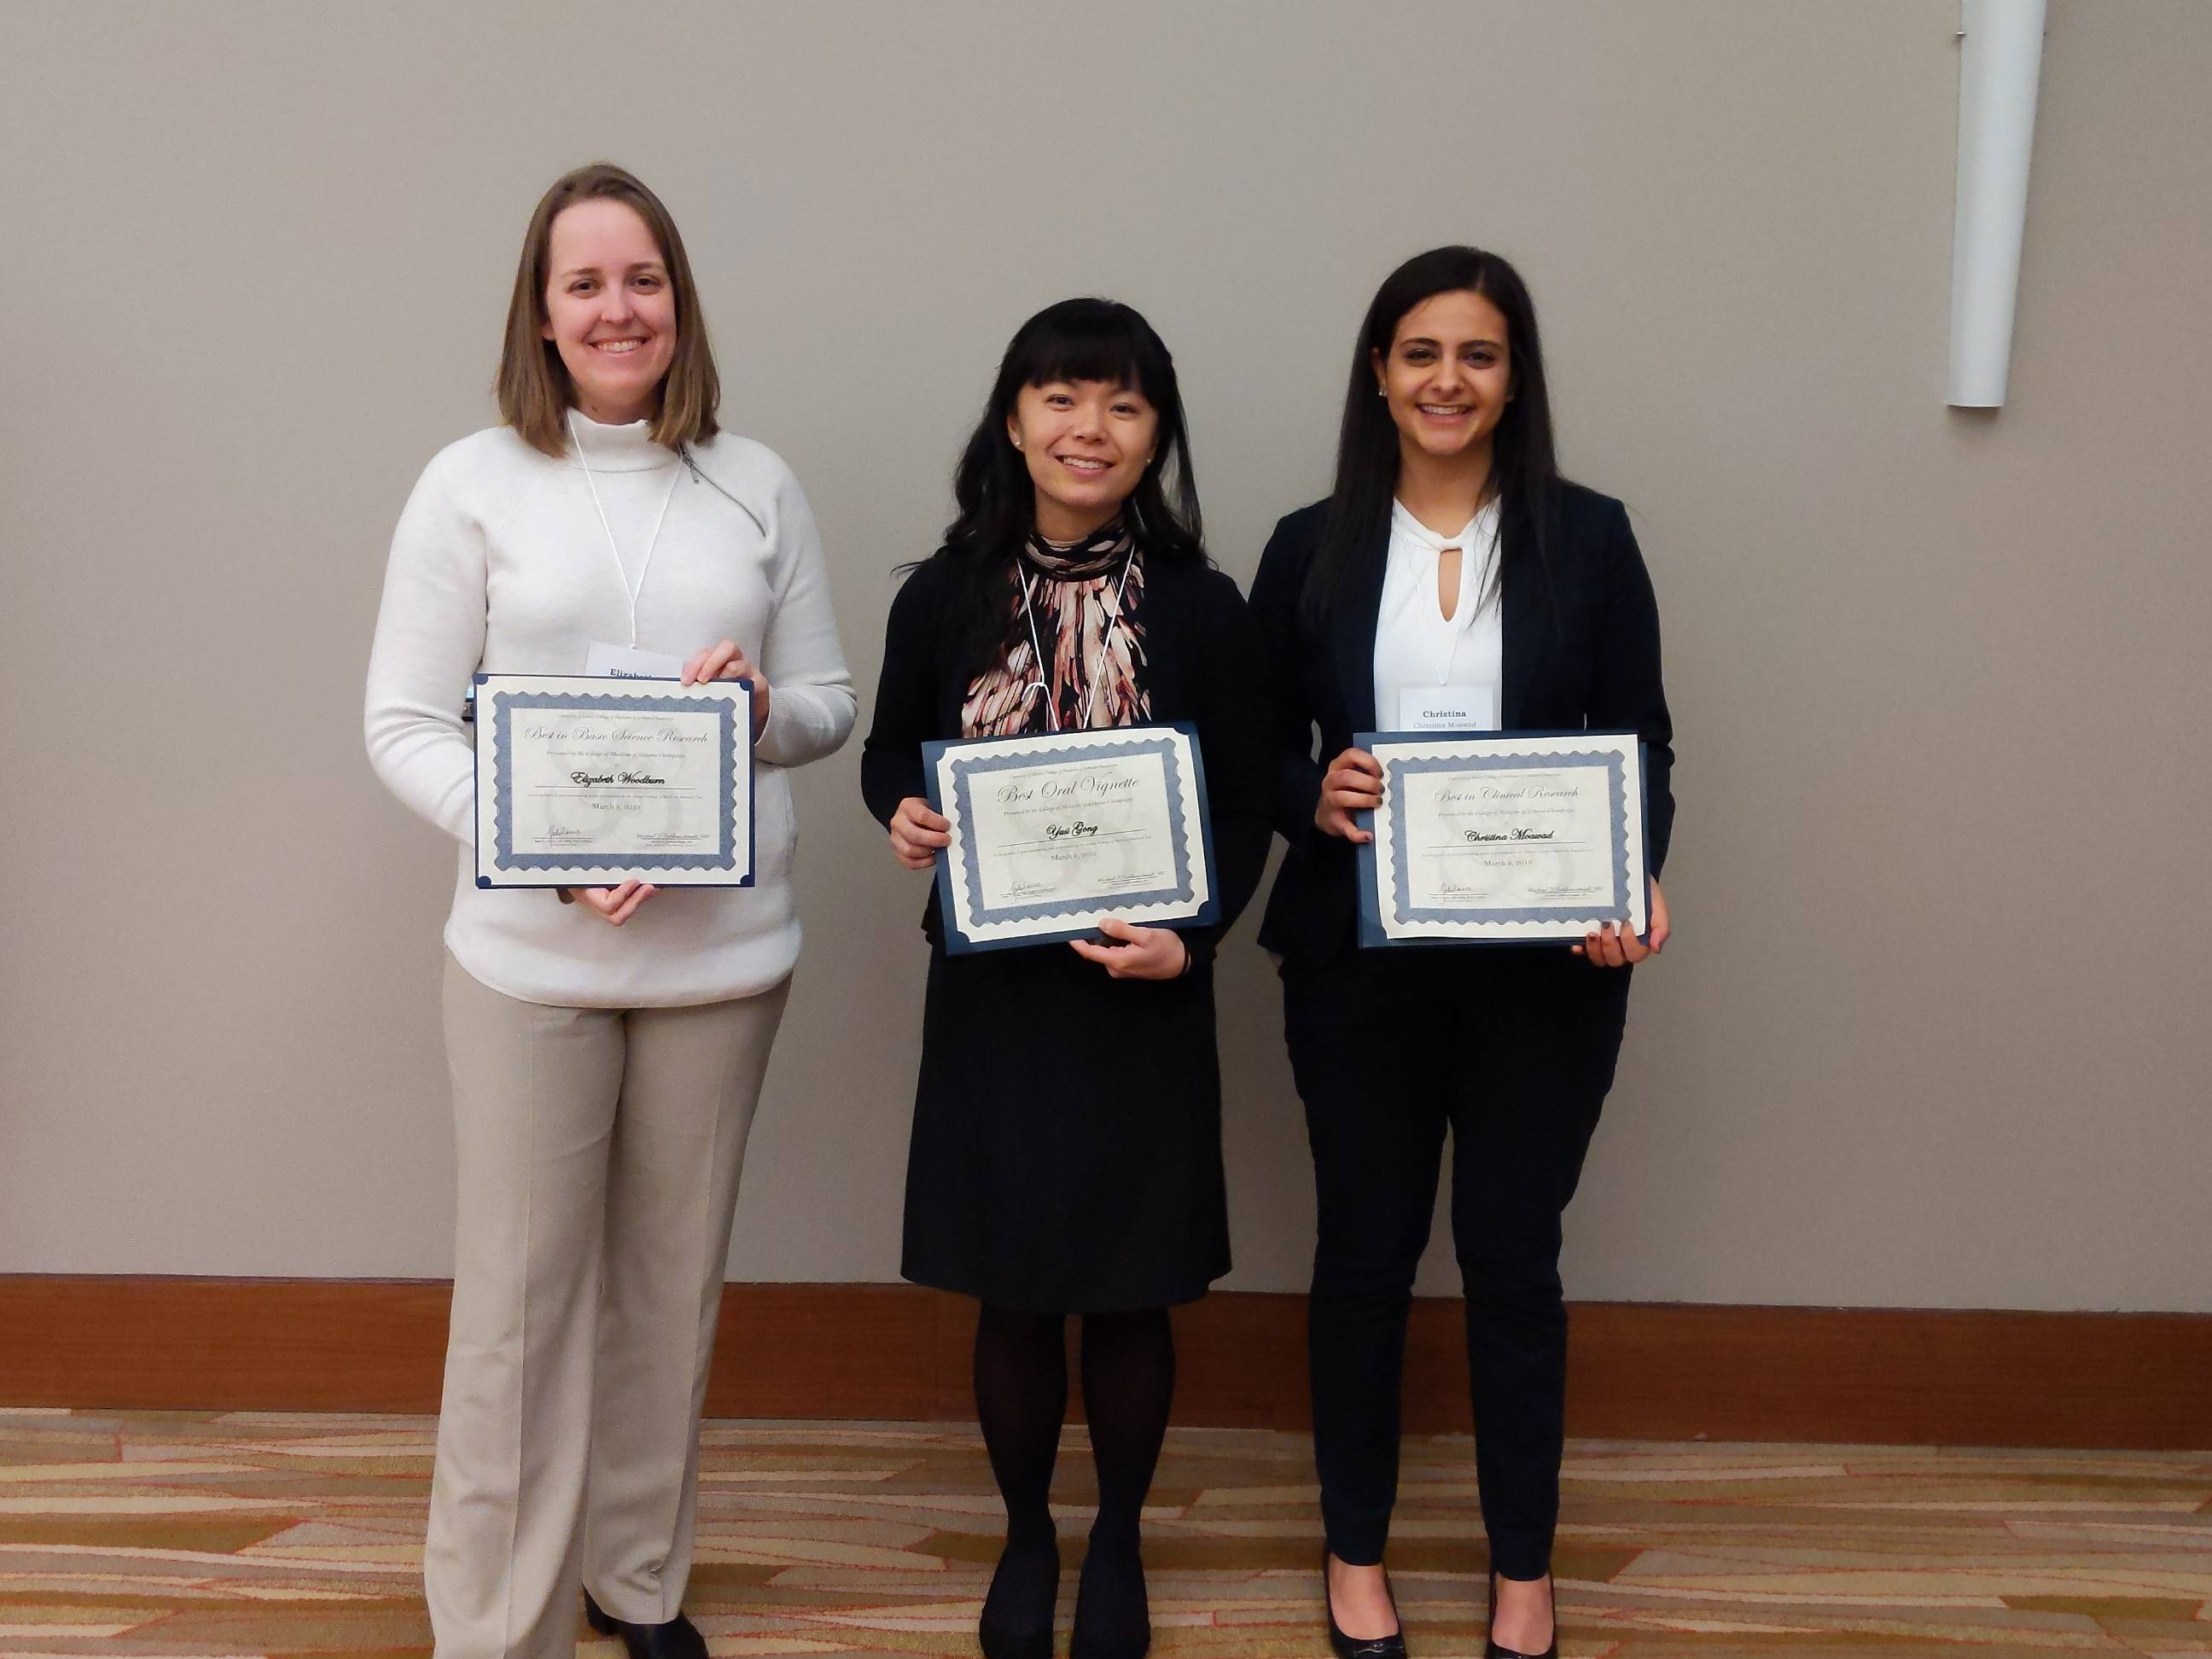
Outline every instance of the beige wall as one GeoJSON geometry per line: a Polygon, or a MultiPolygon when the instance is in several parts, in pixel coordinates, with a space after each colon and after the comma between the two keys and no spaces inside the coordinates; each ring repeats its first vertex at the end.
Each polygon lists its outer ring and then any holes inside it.
{"type": "MultiPolygon", "coordinates": [[[[893,565],[930,550],[956,449],[1011,327],[1041,302],[1101,290],[1145,307],[1179,354],[1217,557],[1244,579],[1275,516],[1325,490],[1334,405],[1360,307],[1400,257],[1441,240],[1480,240],[1520,260],[1544,310],[1570,469],[1631,503],[1661,591],[1680,747],[1675,949],[1638,984],[1627,1054],[1571,1229],[1570,1289],[1584,1297],[2212,1310],[2203,1209],[2212,1130],[2200,1041],[2212,1003],[2206,678],[2212,225],[2212,9],[2193,0],[2053,0],[2009,409],[1967,417],[1942,406],[1955,98],[1954,8],[1934,0],[1478,4],[702,5],[10,5],[0,76],[5,353],[0,359],[0,763],[9,867],[0,890],[0,1270],[434,1276],[449,1267],[451,1173],[434,987],[451,850],[376,786],[357,738],[362,678],[388,532],[415,473],[441,443],[483,422],[506,283],[529,205],[560,168],[611,155],[653,181],[686,227],[731,390],[725,416],[785,453],[812,494],[833,556],[847,651],[872,692],[893,565]]],[[[807,951],[747,1173],[736,1277],[892,1278],[922,966],[917,882],[895,869],[856,799],[857,745],[799,780],[807,951]]],[[[1300,1285],[1311,1198],[1271,981],[1246,925],[1223,973],[1237,1286],[1300,1285]]]]}

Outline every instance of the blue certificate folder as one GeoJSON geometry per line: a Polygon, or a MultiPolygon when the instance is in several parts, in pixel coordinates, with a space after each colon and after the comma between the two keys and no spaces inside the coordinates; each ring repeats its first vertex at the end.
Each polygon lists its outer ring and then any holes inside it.
{"type": "Polygon", "coordinates": [[[1219,918],[1213,848],[1202,757],[1194,725],[1179,722],[1054,734],[925,743],[922,746],[925,786],[931,808],[955,822],[954,846],[938,854],[935,882],[947,953],[963,953],[1099,937],[1098,921],[1117,915],[1138,925],[1176,927],[1210,925],[1219,918]],[[961,828],[974,823],[976,793],[1018,769],[1080,765],[1123,757],[1158,757],[1166,781],[1171,860],[1160,885],[1103,896],[1087,892],[1030,903],[992,902],[987,894],[981,849],[961,828]]]}
{"type": "MultiPolygon", "coordinates": [[[[1649,885],[1643,744],[1633,732],[1355,732],[1354,745],[1375,754],[1385,770],[1385,806],[1360,817],[1376,839],[1358,847],[1360,946],[1368,948],[1453,944],[1522,944],[1579,939],[1607,921],[1634,928],[1640,939],[1648,936],[1649,885]],[[1404,781],[1421,772],[1500,780],[1530,769],[1587,775],[1608,842],[1595,894],[1571,903],[1522,892],[1493,902],[1448,902],[1420,890],[1407,814],[1395,810],[1404,781]]],[[[1469,838],[1500,841],[1520,831],[1501,825],[1496,836],[1476,830],[1469,838]]]]}
{"type": "Polygon", "coordinates": [[[750,680],[717,680],[686,688],[672,679],[475,674],[477,886],[495,887],[611,886],[634,878],[660,885],[752,887],[755,880],[755,791],[750,680]],[[553,722],[564,714],[594,721],[606,734],[605,757],[548,758],[538,752],[553,722]],[[557,846],[549,812],[576,816],[635,807],[607,817],[618,824],[625,815],[645,824],[645,834],[602,833],[557,846]],[[644,760],[626,752],[620,715],[653,716],[653,728],[685,733],[656,740],[638,727],[644,760]],[[672,784],[687,823],[678,831],[672,807],[654,797],[672,784]],[[665,757],[672,744],[681,752],[684,772],[678,774],[665,757]],[[679,729],[664,717],[689,716],[679,729]]]}

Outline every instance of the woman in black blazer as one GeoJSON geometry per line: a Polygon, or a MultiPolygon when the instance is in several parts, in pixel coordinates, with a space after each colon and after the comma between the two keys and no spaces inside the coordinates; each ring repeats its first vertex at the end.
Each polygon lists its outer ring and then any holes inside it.
{"type": "Polygon", "coordinates": [[[1390,275],[1370,307],[1352,371],[1333,496],[1280,520],[1251,592],[1272,664],[1278,824],[1290,844],[1260,936],[1281,964],[1288,1045],[1315,1158],[1319,1217],[1309,1334],[1332,1643],[1340,1654],[1399,1655],[1405,1646],[1382,1565],[1396,1485],[1401,1361],[1413,1279],[1428,1236],[1447,1127],[1453,1141],[1452,1229],[1464,1286],[1480,1498],[1492,1552],[1491,1655],[1556,1651],[1549,1571],[1562,1441],[1566,1324],[1559,1271],[1562,1218],[1615,1068],[1632,967],[1664,945],[1669,927],[1657,880],[1672,830],[1671,739],[1652,587],[1622,505],[1559,476],[1534,311],[1518,274],[1495,254],[1449,246],[1419,255],[1390,275]],[[1578,943],[1358,950],[1357,844],[1372,838],[1354,816],[1379,804],[1380,768],[1352,734],[1400,726],[1400,708],[1376,705],[1407,675],[1455,688],[1504,730],[1635,729],[1645,743],[1652,925],[1646,940],[1607,929],[1578,943]]]}

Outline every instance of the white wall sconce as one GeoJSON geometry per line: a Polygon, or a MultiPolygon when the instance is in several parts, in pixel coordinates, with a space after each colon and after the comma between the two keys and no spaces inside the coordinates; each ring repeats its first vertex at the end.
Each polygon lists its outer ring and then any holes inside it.
{"type": "Polygon", "coordinates": [[[2020,269],[2047,0],[1961,0],[1961,58],[1948,404],[1956,408],[1996,408],[2005,402],[2020,269]]]}

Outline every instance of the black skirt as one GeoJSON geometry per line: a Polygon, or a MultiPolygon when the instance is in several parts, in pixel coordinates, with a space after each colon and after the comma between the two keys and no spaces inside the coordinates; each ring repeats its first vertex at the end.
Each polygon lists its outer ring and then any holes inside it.
{"type": "Polygon", "coordinates": [[[1171,981],[1120,981],[1060,944],[954,956],[933,949],[908,1176],[902,1269],[904,1278],[1015,1310],[1069,1314],[1146,1309],[1195,1301],[1230,1266],[1211,965],[1171,981]]]}

